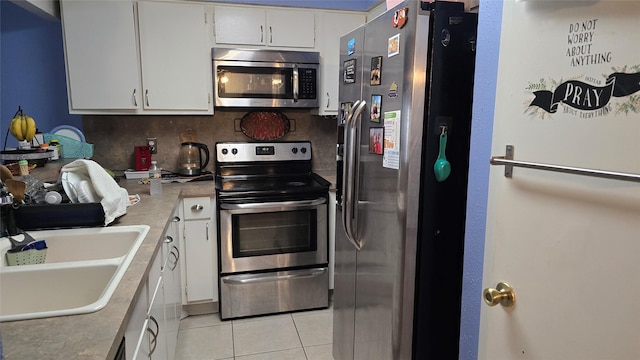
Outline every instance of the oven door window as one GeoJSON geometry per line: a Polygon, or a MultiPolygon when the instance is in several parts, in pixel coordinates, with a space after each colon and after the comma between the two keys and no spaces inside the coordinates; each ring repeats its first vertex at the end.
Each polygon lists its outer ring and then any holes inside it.
{"type": "Polygon", "coordinates": [[[217,66],[217,76],[218,96],[221,98],[254,98],[291,99],[294,97],[293,92],[293,68],[255,67],[217,66]]]}
{"type": "Polygon", "coordinates": [[[303,210],[256,213],[236,214],[232,215],[232,230],[233,258],[316,251],[317,247],[317,210],[313,209],[303,210]]]}

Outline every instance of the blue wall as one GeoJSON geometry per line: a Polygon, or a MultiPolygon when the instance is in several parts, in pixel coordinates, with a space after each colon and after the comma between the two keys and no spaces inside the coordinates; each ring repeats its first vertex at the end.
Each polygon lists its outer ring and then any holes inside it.
{"type": "MultiPolygon", "coordinates": [[[[61,23],[54,18],[50,20],[39,17],[8,1],[2,0],[0,4],[1,8],[0,69],[0,133],[2,137],[2,146],[4,146],[4,137],[9,123],[20,105],[27,114],[34,118],[40,131],[47,132],[57,125],[66,124],[82,128],[81,117],[77,115],[69,115],[68,108],[61,23]]],[[[14,147],[18,144],[10,134],[7,143],[7,147],[14,147]]]]}
{"type": "Polygon", "coordinates": [[[461,320],[460,360],[476,360],[478,355],[478,337],[480,316],[484,249],[487,199],[489,175],[489,161],[491,154],[491,145],[495,98],[502,15],[502,1],[480,0],[478,39],[474,87],[473,123],[472,127],[466,229],[462,309],[461,320]]]}

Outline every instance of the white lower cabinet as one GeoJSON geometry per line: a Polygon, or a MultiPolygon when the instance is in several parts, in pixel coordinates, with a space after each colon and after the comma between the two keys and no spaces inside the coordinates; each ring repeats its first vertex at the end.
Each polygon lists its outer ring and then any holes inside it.
{"type": "Polygon", "coordinates": [[[159,279],[150,302],[149,306],[147,327],[144,336],[144,343],[148,343],[148,346],[141,346],[141,352],[142,356],[135,359],[151,359],[158,360],[173,359],[173,353],[169,357],[168,348],[168,338],[165,308],[163,299],[165,287],[162,274],[159,279]]]}
{"type": "Polygon", "coordinates": [[[127,360],[135,360],[150,359],[157,360],[174,359],[182,304],[181,299],[180,252],[179,230],[180,226],[180,218],[177,210],[168,223],[163,238],[163,247],[157,253],[152,261],[152,265],[147,279],[136,303],[125,334],[127,354],[127,360]]]}
{"type": "Polygon", "coordinates": [[[181,255],[180,236],[180,232],[181,220],[179,216],[174,214],[169,227],[170,233],[165,238],[165,244],[164,248],[166,256],[162,270],[162,280],[164,288],[163,296],[164,294],[165,329],[168,359],[173,359],[176,347],[180,320],[182,311],[182,299],[181,294],[182,286],[180,260],[181,255]]]}
{"type": "Polygon", "coordinates": [[[218,302],[217,233],[214,212],[215,207],[214,200],[210,197],[183,198],[183,212],[184,216],[183,229],[183,241],[182,246],[184,255],[181,263],[183,267],[183,283],[185,291],[183,292],[182,303],[186,305],[207,302],[218,302]]]}
{"type": "Polygon", "coordinates": [[[148,325],[148,320],[149,298],[148,282],[145,282],[144,287],[141,291],[135,305],[134,310],[130,318],[125,334],[126,360],[140,359],[145,359],[142,355],[138,354],[148,325]]]}

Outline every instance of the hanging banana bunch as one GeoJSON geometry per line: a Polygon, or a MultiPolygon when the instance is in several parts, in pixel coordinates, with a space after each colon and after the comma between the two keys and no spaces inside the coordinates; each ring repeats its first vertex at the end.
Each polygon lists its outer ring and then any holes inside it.
{"type": "Polygon", "coordinates": [[[9,126],[9,130],[12,135],[19,141],[26,141],[30,142],[34,138],[36,131],[36,125],[35,120],[31,117],[24,113],[20,106],[17,112],[11,121],[9,126]]]}

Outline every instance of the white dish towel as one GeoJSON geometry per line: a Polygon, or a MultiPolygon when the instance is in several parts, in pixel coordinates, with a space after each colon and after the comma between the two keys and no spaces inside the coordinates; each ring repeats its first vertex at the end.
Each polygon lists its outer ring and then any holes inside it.
{"type": "Polygon", "coordinates": [[[126,214],[126,208],[129,201],[129,196],[127,190],[120,187],[110,175],[95,161],[83,159],[78,159],[62,167],[61,171],[63,174],[67,172],[76,173],[84,178],[88,178],[95,194],[99,199],[105,214],[105,226],[109,224],[118,217],[126,214]]]}

